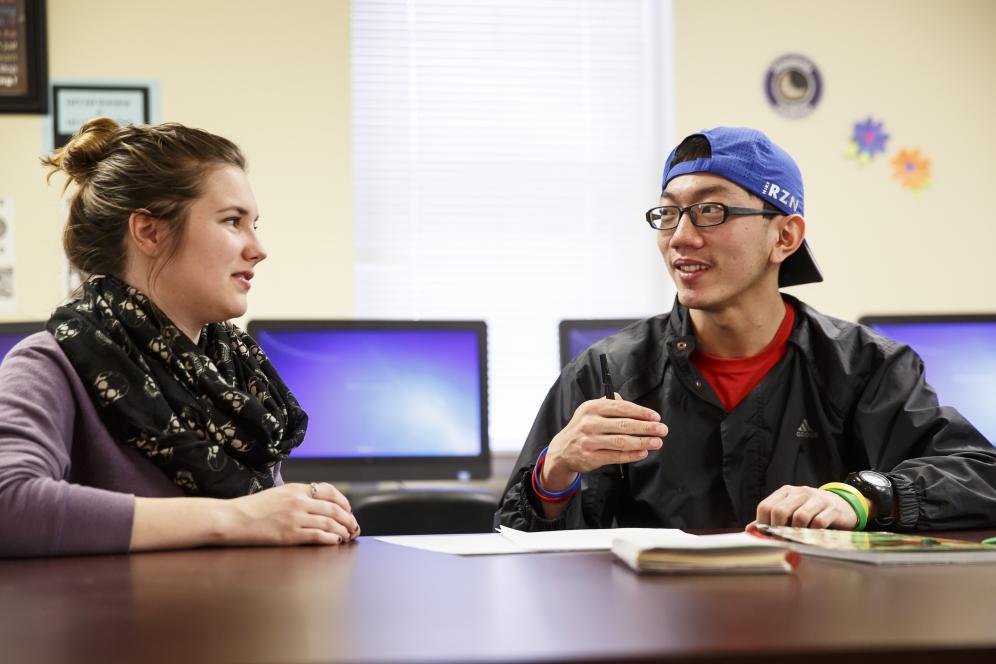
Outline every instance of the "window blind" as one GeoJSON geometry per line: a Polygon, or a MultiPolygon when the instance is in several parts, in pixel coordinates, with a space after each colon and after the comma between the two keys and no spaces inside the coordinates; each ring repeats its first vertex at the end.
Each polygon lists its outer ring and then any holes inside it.
{"type": "Polygon", "coordinates": [[[557,326],[560,319],[644,317],[669,308],[674,292],[643,214],[659,197],[661,168],[672,138],[671,2],[647,0],[354,0],[351,5],[351,50],[354,196],[355,315],[360,318],[481,319],[488,321],[491,439],[495,452],[519,450],[544,395],[558,374],[557,326]]]}

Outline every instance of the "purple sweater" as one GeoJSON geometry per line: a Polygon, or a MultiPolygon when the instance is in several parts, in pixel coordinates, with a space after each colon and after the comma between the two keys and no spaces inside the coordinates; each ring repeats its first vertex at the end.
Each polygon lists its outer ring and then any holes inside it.
{"type": "MultiPolygon", "coordinates": [[[[106,429],[77,373],[50,333],[41,331],[25,339],[10,351],[0,367],[0,557],[60,555],[127,552],[130,543],[136,495],[146,497],[177,497],[185,494],[160,470],[131,447],[117,443],[106,429]]],[[[277,484],[281,483],[278,469],[274,470],[277,484]]]]}

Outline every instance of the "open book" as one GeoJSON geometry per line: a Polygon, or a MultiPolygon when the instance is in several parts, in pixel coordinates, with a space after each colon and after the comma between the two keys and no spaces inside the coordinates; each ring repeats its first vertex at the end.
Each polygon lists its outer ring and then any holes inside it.
{"type": "Polygon", "coordinates": [[[675,574],[750,573],[789,573],[797,567],[799,558],[798,554],[786,548],[783,543],[758,537],[744,532],[727,534],[696,536],[678,531],[650,531],[624,534],[613,541],[612,552],[635,571],[642,573],[675,574]]]}
{"type": "Polygon", "coordinates": [[[803,554],[882,565],[939,564],[985,562],[996,562],[996,545],[924,535],[883,532],[859,532],[800,528],[780,526],[758,525],[756,529],[776,543],[803,554]]]}

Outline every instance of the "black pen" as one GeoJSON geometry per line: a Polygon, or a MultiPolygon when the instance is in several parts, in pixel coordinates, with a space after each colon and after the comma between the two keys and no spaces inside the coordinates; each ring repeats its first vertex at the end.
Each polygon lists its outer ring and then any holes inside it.
{"type": "MultiPolygon", "coordinates": [[[[615,392],[607,362],[607,354],[600,354],[601,374],[605,398],[611,400],[615,400],[615,392]]],[[[625,476],[623,464],[617,464],[619,477],[625,480],[625,476]]]]}

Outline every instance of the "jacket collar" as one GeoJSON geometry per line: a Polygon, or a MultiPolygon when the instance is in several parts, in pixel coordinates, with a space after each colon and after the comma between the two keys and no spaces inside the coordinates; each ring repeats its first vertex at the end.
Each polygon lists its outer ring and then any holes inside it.
{"type": "MultiPolygon", "coordinates": [[[[667,326],[668,332],[666,339],[668,353],[674,359],[687,358],[695,348],[696,341],[688,308],[678,302],[676,297],[673,306],[668,318],[667,326]]],[[[802,322],[812,316],[813,310],[797,298],[785,293],[781,293],[782,299],[791,305],[796,311],[795,323],[788,342],[792,343],[802,349],[810,348],[810,330],[802,322]]]]}
{"type": "Polygon", "coordinates": [[[669,333],[666,340],[668,354],[672,359],[681,360],[687,360],[696,346],[696,341],[688,308],[680,304],[676,296],[669,319],[669,333]]]}
{"type": "MultiPolygon", "coordinates": [[[[650,319],[649,324],[663,326],[663,342],[652,355],[643,358],[644,362],[619,386],[620,392],[627,399],[638,398],[655,388],[661,381],[667,364],[670,360],[687,371],[690,356],[696,346],[696,339],[693,330],[688,308],[680,304],[676,297],[669,314],[650,319]]],[[[793,296],[783,293],[781,297],[796,309],[795,324],[788,341],[806,354],[811,345],[811,331],[805,323],[813,314],[813,310],[793,296]]]]}

